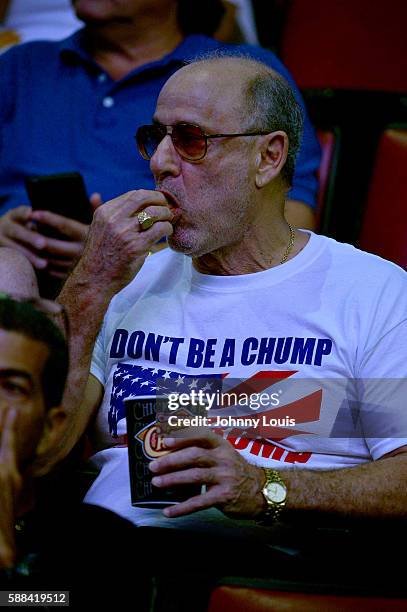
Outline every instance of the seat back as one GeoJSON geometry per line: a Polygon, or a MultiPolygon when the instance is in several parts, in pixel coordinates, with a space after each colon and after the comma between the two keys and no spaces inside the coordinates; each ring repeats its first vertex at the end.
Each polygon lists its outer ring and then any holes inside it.
{"type": "Polygon", "coordinates": [[[237,586],[221,585],[212,592],[207,612],[338,612],[401,612],[407,610],[407,600],[393,598],[338,595],[282,591],[237,586]]]}
{"type": "Polygon", "coordinates": [[[281,50],[282,60],[290,70],[300,88],[323,89],[327,88],[361,90],[373,90],[393,92],[407,92],[407,51],[405,27],[407,20],[407,2],[403,0],[388,0],[384,2],[368,0],[312,0],[291,0],[282,33],[281,50]]]}
{"type": "Polygon", "coordinates": [[[384,131],[380,139],[377,151],[358,244],[362,249],[372,252],[392,261],[403,267],[407,267],[407,129],[390,128],[384,131]]]}

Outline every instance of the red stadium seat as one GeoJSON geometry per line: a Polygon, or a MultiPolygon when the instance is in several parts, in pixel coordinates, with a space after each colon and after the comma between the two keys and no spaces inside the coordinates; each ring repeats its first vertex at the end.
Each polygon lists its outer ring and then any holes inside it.
{"type": "Polygon", "coordinates": [[[313,593],[289,592],[237,586],[222,585],[216,588],[211,596],[207,612],[338,612],[404,612],[407,608],[407,600],[396,598],[371,597],[336,595],[313,593]]]}
{"type": "Polygon", "coordinates": [[[268,543],[263,547],[257,543],[254,549],[249,548],[240,557],[242,573],[233,573],[237,565],[230,564],[224,568],[231,572],[218,578],[210,594],[207,612],[391,612],[407,610],[407,594],[404,566],[399,564],[397,550],[405,547],[404,527],[406,520],[370,521],[366,518],[357,522],[335,520],[320,515],[315,523],[304,520],[295,524],[282,523],[271,528],[269,535],[263,536],[268,543]]]}
{"type": "Polygon", "coordinates": [[[359,240],[359,245],[362,249],[372,252],[392,261],[403,267],[407,267],[407,129],[387,129],[382,133],[377,152],[359,240]]]}
{"type": "Polygon", "coordinates": [[[406,0],[388,0],[384,2],[374,0],[292,0],[287,11],[286,21],[283,28],[281,44],[281,57],[292,73],[299,87],[303,89],[323,89],[370,90],[392,92],[407,92],[407,46],[406,42],[407,4],[406,0]]]}

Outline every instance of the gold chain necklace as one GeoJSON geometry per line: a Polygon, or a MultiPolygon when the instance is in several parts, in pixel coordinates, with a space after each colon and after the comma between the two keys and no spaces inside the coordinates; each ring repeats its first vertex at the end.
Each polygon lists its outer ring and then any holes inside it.
{"type": "Polygon", "coordinates": [[[282,264],[286,262],[291,251],[293,247],[295,239],[295,232],[293,228],[289,222],[288,224],[290,231],[290,237],[289,242],[282,258],[280,262],[280,264],[282,264]]]}

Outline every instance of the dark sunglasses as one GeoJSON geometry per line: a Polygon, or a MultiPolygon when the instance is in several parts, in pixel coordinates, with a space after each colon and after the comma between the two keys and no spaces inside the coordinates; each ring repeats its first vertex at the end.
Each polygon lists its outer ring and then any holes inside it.
{"type": "Polygon", "coordinates": [[[137,145],[140,153],[144,159],[150,160],[154,154],[158,146],[167,135],[170,135],[174,147],[178,154],[184,159],[190,161],[198,161],[204,158],[207,152],[207,139],[265,135],[271,132],[262,131],[241,133],[223,134],[208,134],[204,133],[200,126],[187,123],[180,123],[175,125],[164,125],[158,124],[148,125],[144,125],[138,128],[136,135],[137,145]]]}

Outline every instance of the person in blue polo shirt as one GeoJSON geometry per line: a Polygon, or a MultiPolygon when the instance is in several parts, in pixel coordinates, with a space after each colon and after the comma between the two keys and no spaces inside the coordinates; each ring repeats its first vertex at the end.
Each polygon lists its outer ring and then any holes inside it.
{"type": "MultiPolygon", "coordinates": [[[[23,181],[26,175],[81,171],[94,206],[132,189],[152,189],[153,182],[148,163],[139,156],[135,146],[134,135],[138,127],[150,121],[159,91],[167,79],[188,60],[211,50],[232,48],[199,32],[205,31],[199,12],[208,10],[219,2],[196,4],[195,16],[199,26],[187,22],[183,13],[184,0],[119,0],[114,3],[106,1],[73,0],[76,13],[86,26],[63,41],[38,41],[17,46],[4,54],[0,60],[0,151],[2,161],[0,171],[0,246],[15,247],[25,254],[37,270],[47,269],[51,276],[64,277],[81,254],[88,227],[77,222],[45,211],[33,212],[28,205],[23,181]],[[58,240],[44,236],[32,228],[32,220],[50,225],[62,232],[67,240],[58,240]]],[[[319,147],[310,122],[306,118],[304,135],[286,211],[287,217],[295,226],[312,228],[317,184],[316,171],[319,164],[319,147]]],[[[286,69],[272,52],[254,46],[234,46],[237,54],[244,53],[264,62],[282,74],[295,89],[293,81],[286,69]]]]}

